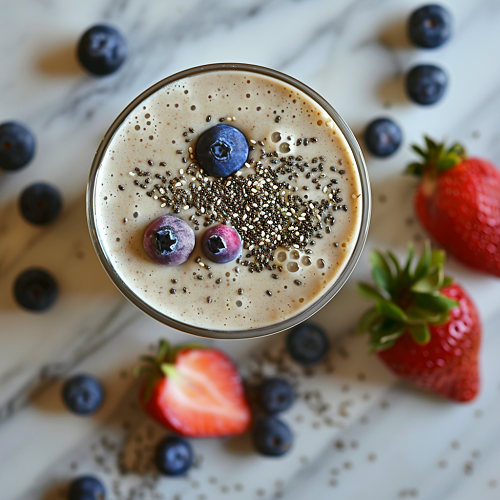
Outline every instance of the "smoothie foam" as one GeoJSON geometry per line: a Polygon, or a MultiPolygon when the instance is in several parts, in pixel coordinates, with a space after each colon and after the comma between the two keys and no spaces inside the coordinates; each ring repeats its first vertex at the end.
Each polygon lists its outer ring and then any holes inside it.
{"type": "Polygon", "coordinates": [[[302,311],[324,294],[338,278],[352,253],[360,231],[362,203],[360,176],[353,154],[343,134],[326,110],[298,88],[266,75],[238,70],[224,70],[196,74],[164,86],[137,105],[119,127],[109,143],[97,173],[95,214],[98,237],[112,267],[121,280],[135,295],[158,311],[182,323],[212,330],[249,330],[277,323],[302,311]],[[194,154],[197,136],[222,120],[244,132],[251,147],[248,163],[234,176],[217,180],[209,177],[197,166],[194,154]],[[143,234],[150,223],[166,214],[179,216],[195,229],[196,246],[188,261],[180,266],[163,266],[150,260],[143,248],[143,234]],[[210,262],[200,249],[201,236],[210,224],[223,222],[237,228],[245,244],[241,259],[224,264],[210,262]],[[285,249],[279,245],[285,233],[296,243],[285,249]],[[268,262],[258,252],[260,247],[271,250],[272,259],[268,262]],[[208,197],[195,208],[189,202],[200,198],[200,192],[208,197]],[[237,206],[242,210],[232,213],[224,208],[237,206]]]}

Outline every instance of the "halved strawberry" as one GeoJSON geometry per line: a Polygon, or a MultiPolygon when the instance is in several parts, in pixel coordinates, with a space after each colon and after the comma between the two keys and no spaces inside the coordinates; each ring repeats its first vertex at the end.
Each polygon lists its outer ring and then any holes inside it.
{"type": "Polygon", "coordinates": [[[136,373],[148,373],[148,377],[141,389],[140,402],[148,413],[162,424],[181,435],[193,437],[215,437],[241,434],[249,428],[251,419],[250,408],[244,390],[241,378],[233,362],[222,352],[197,345],[185,345],[171,350],[168,342],[161,340],[157,357],[145,356],[140,358],[148,364],[138,367],[136,373]]]}

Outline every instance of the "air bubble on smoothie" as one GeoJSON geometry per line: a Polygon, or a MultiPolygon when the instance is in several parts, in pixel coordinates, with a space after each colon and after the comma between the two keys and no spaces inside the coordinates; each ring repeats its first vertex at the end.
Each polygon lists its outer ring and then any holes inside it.
{"type": "Polygon", "coordinates": [[[230,277],[230,273],[228,272],[226,272],[225,275],[226,277],[230,277]]]}
{"type": "Polygon", "coordinates": [[[237,307],[241,307],[242,305],[242,301],[238,300],[237,302],[236,300],[236,305],[237,307]]]}
{"type": "Polygon", "coordinates": [[[303,303],[305,299],[304,298],[300,298],[299,301],[301,303],[303,303]]]}
{"type": "Polygon", "coordinates": [[[140,130],[141,126],[140,128],[140,125],[136,125],[135,128],[135,130],[140,130]]]}
{"type": "Polygon", "coordinates": [[[325,261],[322,259],[318,259],[317,262],[317,266],[319,269],[323,269],[325,266],[325,261]]]}
{"type": "Polygon", "coordinates": [[[303,265],[308,266],[310,266],[312,263],[311,258],[307,256],[304,256],[302,259],[302,261],[303,265]]]}
{"type": "Polygon", "coordinates": [[[194,105],[193,105],[189,108],[193,111],[196,110],[196,106],[194,105]]]}
{"type": "Polygon", "coordinates": [[[277,256],[277,260],[280,262],[284,262],[286,260],[287,256],[286,252],[282,251],[280,252],[279,252],[277,256]]]}
{"type": "Polygon", "coordinates": [[[297,272],[299,269],[299,267],[297,263],[295,262],[290,262],[287,264],[287,268],[289,272],[297,272]]]}
{"type": "Polygon", "coordinates": [[[317,123],[318,126],[320,126],[324,123],[323,122],[322,120],[318,120],[317,123]]]}
{"type": "Polygon", "coordinates": [[[282,153],[286,153],[290,152],[290,145],[288,143],[284,142],[285,143],[281,143],[279,147],[279,151],[282,153]]]}
{"type": "Polygon", "coordinates": [[[278,132],[274,132],[271,136],[271,138],[272,142],[277,143],[281,141],[282,137],[280,133],[278,132]]]}
{"type": "Polygon", "coordinates": [[[292,250],[290,253],[290,257],[293,259],[299,259],[300,255],[298,251],[296,250],[292,250]]]}

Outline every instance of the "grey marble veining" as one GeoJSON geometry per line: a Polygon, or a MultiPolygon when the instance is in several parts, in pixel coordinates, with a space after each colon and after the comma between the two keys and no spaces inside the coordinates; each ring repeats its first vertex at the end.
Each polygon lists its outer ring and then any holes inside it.
{"type": "MultiPolygon", "coordinates": [[[[152,321],[123,299],[106,276],[95,255],[86,228],[84,194],[90,164],[101,137],[119,112],[140,92],[163,77],[190,66],[221,61],[248,62],[272,67],[304,81],[331,102],[359,137],[369,118],[388,114],[400,123],[405,135],[403,147],[392,159],[381,161],[367,156],[374,196],[372,224],[367,248],[390,246],[401,256],[410,240],[420,245],[424,234],[414,216],[410,200],[416,181],[400,174],[412,157],[408,145],[420,141],[423,133],[463,141],[470,152],[500,164],[500,69],[494,53],[500,42],[500,1],[448,0],[456,24],[451,42],[437,51],[410,48],[403,31],[408,12],[422,3],[415,0],[194,0],[174,1],[116,0],[77,2],[62,0],[21,0],[3,3],[0,19],[0,121],[15,118],[30,124],[39,142],[34,162],[22,172],[0,175],[0,494],[1,500],[54,500],[64,497],[68,482],[76,473],[95,472],[104,479],[112,500],[139,498],[139,492],[163,492],[169,500],[179,493],[182,499],[258,498],[379,499],[420,498],[428,500],[496,499],[500,493],[500,436],[498,428],[500,369],[497,361],[500,281],[469,271],[451,258],[446,267],[469,291],[478,306],[484,324],[483,389],[476,403],[456,406],[399,384],[366,350],[365,339],[351,335],[357,318],[366,305],[354,292],[355,280],[368,278],[366,252],[348,283],[335,299],[314,317],[336,339],[329,362],[308,377],[292,365],[301,394],[298,404],[284,416],[295,432],[295,447],[288,457],[275,461],[255,456],[247,438],[226,441],[202,440],[194,443],[200,463],[185,480],[156,482],[146,462],[124,478],[119,475],[119,450],[125,450],[134,462],[137,435],[156,440],[163,432],[135,407],[136,384],[129,375],[138,355],[164,335],[178,342],[188,338],[152,321]],[[115,75],[99,80],[85,75],[74,59],[74,43],[86,27],[102,20],[119,26],[129,39],[131,54],[125,66],[115,75]],[[34,264],[48,267],[60,282],[61,296],[55,307],[41,316],[22,312],[11,297],[12,282],[21,270],[34,264]],[[450,75],[450,88],[440,105],[422,109],[408,102],[402,87],[402,75],[413,64],[426,61],[441,64],[450,75]],[[60,400],[61,378],[76,372],[90,372],[102,378],[107,391],[106,403],[94,418],[83,419],[67,414],[60,400]],[[43,230],[23,222],[17,207],[18,194],[28,183],[43,180],[58,185],[64,196],[64,210],[59,220],[43,230]],[[328,407],[323,415],[316,412],[314,390],[328,407]]],[[[283,334],[257,341],[213,342],[236,358],[243,370],[250,373],[263,351],[280,352],[283,334]]],[[[276,367],[271,360],[261,365],[271,374],[276,367]]]]}

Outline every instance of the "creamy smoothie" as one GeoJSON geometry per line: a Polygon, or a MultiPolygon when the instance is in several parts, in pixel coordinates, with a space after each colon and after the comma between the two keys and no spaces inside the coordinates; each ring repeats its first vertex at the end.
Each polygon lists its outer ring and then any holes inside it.
{"type": "Polygon", "coordinates": [[[325,294],[336,281],[351,256],[359,235],[363,200],[359,172],[352,152],[343,134],[327,111],[299,89],[272,77],[249,71],[227,69],[196,74],[166,85],[142,101],[119,126],[104,152],[95,183],[95,221],[97,237],[114,271],[126,287],[152,308],[181,323],[211,330],[242,331],[272,325],[298,314],[325,294]],[[240,170],[226,178],[211,177],[199,166],[196,156],[196,141],[204,131],[220,122],[235,127],[246,136],[250,150],[247,162],[240,170]],[[188,260],[180,265],[159,265],[149,258],[143,247],[144,230],[156,219],[165,215],[176,215],[195,229],[196,245],[188,260]],[[242,256],[223,265],[207,260],[199,246],[203,233],[210,227],[221,223],[236,228],[243,242],[242,256]]]}

